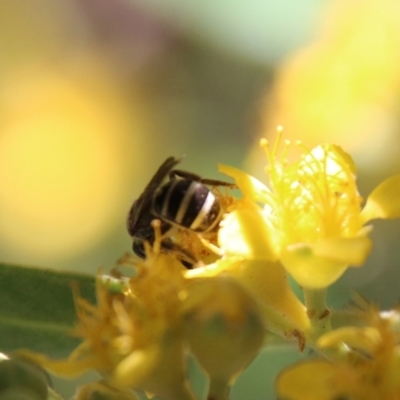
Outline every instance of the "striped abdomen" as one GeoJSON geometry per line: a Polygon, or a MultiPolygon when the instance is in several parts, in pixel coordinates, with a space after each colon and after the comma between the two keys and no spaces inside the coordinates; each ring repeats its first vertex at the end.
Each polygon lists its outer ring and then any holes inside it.
{"type": "Polygon", "coordinates": [[[153,199],[153,212],[163,220],[190,230],[201,233],[202,232],[210,231],[216,227],[220,220],[223,212],[218,200],[208,188],[202,184],[189,179],[173,179],[161,187],[156,193],[153,199]]]}

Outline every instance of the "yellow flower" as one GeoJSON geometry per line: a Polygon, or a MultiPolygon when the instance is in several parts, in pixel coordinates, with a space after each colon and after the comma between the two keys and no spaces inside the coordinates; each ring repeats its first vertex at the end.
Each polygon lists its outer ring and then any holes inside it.
{"type": "Polygon", "coordinates": [[[397,311],[385,315],[376,311],[370,311],[366,316],[368,326],[358,328],[352,327],[341,328],[328,333],[321,337],[319,341],[320,347],[340,348],[344,346],[348,353],[337,361],[332,362],[320,359],[314,359],[298,363],[281,372],[276,381],[276,389],[278,396],[290,400],[331,400],[335,398],[343,398],[355,400],[392,400],[400,398],[400,334],[398,328],[399,315],[397,311]]]}
{"type": "MultiPolygon", "coordinates": [[[[278,155],[280,136],[272,149],[265,139],[260,142],[265,150],[270,164],[265,168],[270,178],[270,188],[243,172],[233,167],[221,165],[220,171],[234,178],[245,198],[236,206],[239,213],[250,207],[257,207],[258,217],[243,226],[242,236],[248,236],[252,230],[259,235],[252,235],[257,254],[263,253],[263,257],[271,261],[279,260],[301,286],[307,288],[324,288],[336,281],[350,265],[359,266],[363,264],[371,248],[371,242],[367,235],[371,228],[363,226],[370,220],[376,218],[396,218],[400,216],[400,175],[390,178],[377,187],[370,196],[363,211],[361,207],[362,201],[357,189],[355,165],[351,157],[340,147],[332,144],[320,145],[310,150],[303,147],[303,153],[300,160],[290,164],[286,159],[289,142],[286,143],[281,156],[278,155]]],[[[246,251],[239,239],[227,238],[232,235],[222,228],[220,232],[220,243],[223,254],[239,254],[246,251]]]]}
{"type": "MultiPolygon", "coordinates": [[[[66,360],[52,360],[44,356],[24,351],[20,354],[38,363],[53,373],[68,377],[75,377],[90,369],[98,370],[108,383],[118,388],[128,388],[139,389],[169,399],[193,400],[195,398],[185,379],[185,343],[181,321],[181,294],[184,282],[181,263],[174,257],[149,250],[147,260],[132,264],[136,270],[135,277],[121,281],[119,292],[114,290],[114,282],[107,284],[100,276],[97,282],[97,305],[92,305],[80,297],[76,298],[78,321],[75,333],[83,338],[83,341],[66,360]]],[[[131,263],[129,258],[125,264],[131,263]]]]}
{"type": "Polygon", "coordinates": [[[227,277],[216,277],[205,279],[187,279],[182,265],[174,255],[161,253],[161,234],[156,228],[156,239],[152,249],[146,242],[146,259],[140,262],[128,256],[120,261],[124,266],[133,266],[135,274],[131,279],[123,276],[116,278],[99,275],[97,282],[97,305],[92,305],[75,293],[78,322],[74,331],[75,335],[82,337],[83,341],[66,360],[51,360],[47,356],[26,351],[19,351],[20,355],[43,366],[51,372],[66,377],[75,377],[91,369],[96,370],[104,377],[107,387],[90,385],[78,394],[83,398],[98,390],[105,395],[125,396],[126,389],[138,389],[168,400],[196,400],[186,376],[186,355],[188,348],[196,356],[210,378],[213,394],[222,394],[229,390],[235,379],[257,354],[264,342],[265,326],[257,302],[239,282],[227,277]],[[220,351],[219,357],[214,357],[220,351]]]}

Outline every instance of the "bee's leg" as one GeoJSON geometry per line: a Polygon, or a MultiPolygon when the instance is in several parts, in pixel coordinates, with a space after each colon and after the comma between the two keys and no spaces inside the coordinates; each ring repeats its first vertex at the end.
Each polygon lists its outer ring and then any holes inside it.
{"type": "MultiPolygon", "coordinates": [[[[140,239],[134,239],[132,247],[133,251],[139,258],[144,259],[146,258],[146,253],[145,248],[144,241],[140,239]]],[[[150,237],[146,239],[151,245],[154,241],[154,237],[150,237]]]]}
{"type": "Polygon", "coordinates": [[[177,159],[173,157],[168,157],[164,162],[158,169],[146,187],[141,197],[151,196],[154,192],[160,185],[166,176],[171,173],[172,168],[180,162],[181,162],[181,159],[177,159]]]}
{"type": "MultiPolygon", "coordinates": [[[[184,266],[188,269],[192,269],[194,264],[198,264],[198,261],[191,252],[184,249],[180,246],[174,243],[169,239],[164,239],[161,243],[161,247],[162,251],[175,255],[184,266]]],[[[132,247],[133,251],[139,258],[144,259],[146,258],[146,253],[145,248],[144,241],[139,239],[135,239],[132,247]]],[[[152,242],[151,238],[145,239],[150,243],[154,243],[154,237],[152,242]]]]}
{"type": "Polygon", "coordinates": [[[218,180],[203,178],[199,181],[199,182],[205,185],[214,186],[222,186],[229,187],[233,189],[236,189],[237,187],[238,186],[234,183],[227,182],[218,180]]]}
{"type": "Polygon", "coordinates": [[[182,170],[174,169],[169,174],[170,181],[171,180],[177,178],[175,177],[180,177],[180,178],[192,180],[206,185],[215,186],[226,186],[234,188],[237,186],[233,183],[218,180],[210,179],[203,178],[197,174],[182,170]]]}
{"type": "Polygon", "coordinates": [[[170,253],[175,255],[184,266],[188,269],[192,269],[194,265],[198,263],[198,261],[196,258],[190,251],[186,250],[177,244],[172,242],[170,239],[164,239],[162,242],[161,246],[162,250],[163,250],[170,253]]]}
{"type": "Polygon", "coordinates": [[[198,182],[202,179],[200,175],[190,172],[184,170],[174,169],[169,172],[169,176],[170,180],[174,179],[177,177],[178,177],[191,180],[198,182]]]}

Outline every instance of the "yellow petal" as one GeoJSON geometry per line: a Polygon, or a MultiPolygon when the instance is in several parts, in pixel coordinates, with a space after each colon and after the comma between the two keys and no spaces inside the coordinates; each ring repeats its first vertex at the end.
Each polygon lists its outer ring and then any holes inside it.
{"type": "Polygon", "coordinates": [[[358,237],[348,238],[339,237],[320,240],[312,246],[313,252],[315,256],[335,261],[342,264],[351,265],[356,265],[358,266],[363,264],[372,247],[372,242],[367,236],[359,236],[358,237]]]}
{"type": "Polygon", "coordinates": [[[133,351],[119,363],[114,372],[111,382],[117,386],[122,387],[127,387],[142,388],[144,380],[148,379],[157,361],[160,357],[161,352],[157,343],[156,345],[150,346],[140,350],[133,351]]]}
{"type": "Polygon", "coordinates": [[[378,329],[370,327],[361,328],[349,327],[342,327],[321,336],[318,340],[317,345],[323,348],[336,347],[343,343],[353,348],[359,349],[371,353],[375,350],[377,345],[381,342],[382,338],[378,329]]]}
{"type": "MultiPolygon", "coordinates": [[[[304,305],[302,303],[293,292],[288,282],[286,272],[283,267],[279,262],[273,262],[266,260],[233,260],[229,268],[226,268],[225,273],[236,278],[253,293],[264,307],[265,316],[270,329],[279,333],[295,329],[303,331],[309,327],[309,322],[304,305]]],[[[230,259],[216,262],[227,264],[230,259]]]]}
{"type": "Polygon", "coordinates": [[[75,378],[90,370],[98,370],[102,368],[97,357],[88,355],[78,359],[70,360],[72,359],[58,360],[52,359],[43,354],[33,352],[29,350],[19,350],[15,353],[22,358],[29,360],[40,365],[44,368],[56,375],[69,378],[75,378]]]}
{"type": "Polygon", "coordinates": [[[338,367],[334,364],[324,360],[311,360],[298,363],[284,370],[279,374],[275,383],[275,388],[278,398],[289,400],[332,400],[339,397],[340,391],[335,384],[336,371],[338,367]]]}
{"type": "Polygon", "coordinates": [[[247,196],[256,202],[262,202],[267,203],[270,196],[270,189],[261,182],[255,178],[237,168],[221,164],[218,165],[218,170],[223,173],[235,179],[237,185],[244,195],[247,196]]]}
{"type": "Polygon", "coordinates": [[[341,159],[343,160],[342,169],[345,164],[349,169],[350,171],[353,175],[356,175],[356,166],[353,159],[350,154],[343,150],[343,148],[337,145],[334,145],[330,144],[332,145],[327,145],[331,152],[335,154],[336,155],[335,159],[341,159]]]}
{"type": "Polygon", "coordinates": [[[400,174],[399,174],[385,180],[375,188],[368,198],[365,206],[361,214],[362,219],[364,223],[368,222],[370,220],[379,218],[388,219],[396,218],[400,217],[400,174]]]}
{"type": "Polygon", "coordinates": [[[344,272],[348,268],[348,263],[343,263],[342,261],[338,261],[316,256],[311,245],[300,244],[298,245],[293,245],[282,251],[280,259],[285,268],[289,272],[299,285],[305,288],[315,289],[324,288],[335,282],[344,272]]]}
{"type": "Polygon", "coordinates": [[[219,231],[219,243],[225,255],[241,256],[248,259],[252,259],[256,258],[261,259],[276,260],[276,256],[269,228],[261,210],[255,204],[254,207],[250,206],[248,207],[237,209],[227,215],[221,223],[221,227],[219,231]]]}
{"type": "Polygon", "coordinates": [[[231,263],[222,263],[220,259],[218,264],[215,263],[203,266],[197,267],[193,269],[189,269],[183,272],[184,276],[189,279],[196,278],[203,278],[216,276],[220,274],[225,271],[225,270],[230,268],[231,263]]]}

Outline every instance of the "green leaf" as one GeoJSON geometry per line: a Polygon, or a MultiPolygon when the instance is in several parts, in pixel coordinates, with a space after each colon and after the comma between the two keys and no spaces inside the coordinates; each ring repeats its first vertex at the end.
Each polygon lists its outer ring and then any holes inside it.
{"type": "Polygon", "coordinates": [[[41,269],[23,267],[14,265],[0,264],[0,351],[7,353],[17,349],[26,348],[35,351],[45,353],[52,357],[66,357],[79,343],[81,339],[72,337],[69,333],[75,322],[75,310],[72,293],[72,284],[77,284],[80,294],[91,302],[95,302],[95,280],[92,276],[41,269]]]}

